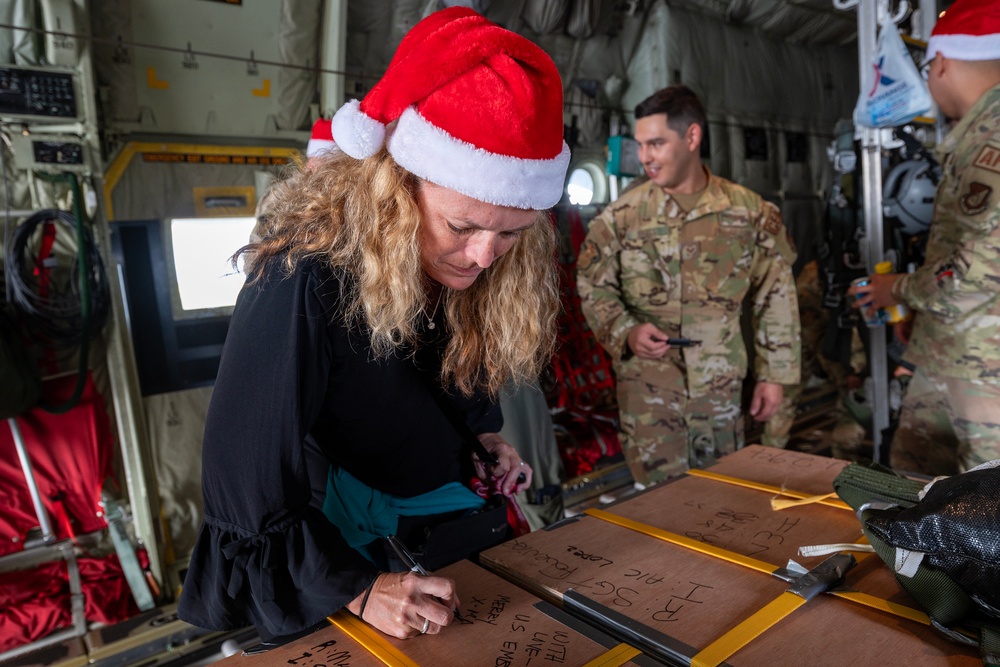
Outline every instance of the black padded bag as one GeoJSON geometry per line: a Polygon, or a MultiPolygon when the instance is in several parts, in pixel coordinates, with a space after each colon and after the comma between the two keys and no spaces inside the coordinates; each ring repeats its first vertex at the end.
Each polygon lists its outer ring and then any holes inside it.
{"type": "Polygon", "coordinates": [[[1000,619],[1000,467],[969,471],[934,483],[921,502],[892,516],[876,515],[867,521],[868,528],[896,547],[924,553],[929,565],[946,573],[988,613],[1000,619]]]}
{"type": "Polygon", "coordinates": [[[870,463],[848,465],[835,479],[833,485],[839,496],[858,512],[863,532],[880,557],[893,571],[897,580],[928,614],[933,625],[952,640],[978,646],[985,666],[1000,666],[1000,467],[985,467],[936,481],[922,498],[918,497],[925,483],[905,478],[884,467],[870,463]],[[911,577],[897,572],[895,566],[905,551],[925,554],[911,577]]]}

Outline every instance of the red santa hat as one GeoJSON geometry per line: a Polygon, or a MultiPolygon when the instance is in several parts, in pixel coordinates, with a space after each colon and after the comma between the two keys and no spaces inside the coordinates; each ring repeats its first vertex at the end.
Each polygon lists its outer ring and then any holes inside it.
{"type": "Polygon", "coordinates": [[[526,209],[545,209],[557,204],[562,194],[571,151],[563,140],[562,83],[554,63],[544,51],[524,37],[496,25],[470,9],[455,7],[436,12],[416,24],[402,40],[384,76],[361,101],[353,100],[338,110],[331,124],[340,149],[359,160],[375,155],[384,145],[399,165],[421,178],[484,202],[526,209]]]}
{"type": "Polygon", "coordinates": [[[960,60],[989,60],[1000,59],[1000,3],[996,0],[956,0],[938,20],[932,32],[926,51],[928,61],[939,52],[945,57],[960,60]]]}
{"type": "Polygon", "coordinates": [[[307,144],[306,153],[307,158],[313,158],[322,155],[328,151],[337,149],[337,145],[334,141],[331,129],[331,120],[320,118],[315,121],[313,126],[311,136],[307,144]]]}

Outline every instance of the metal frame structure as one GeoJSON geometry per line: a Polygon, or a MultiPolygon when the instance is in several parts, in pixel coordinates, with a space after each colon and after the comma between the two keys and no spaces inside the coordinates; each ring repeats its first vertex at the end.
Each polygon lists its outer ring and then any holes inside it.
{"type": "MultiPolygon", "coordinates": [[[[863,207],[866,231],[868,272],[873,274],[875,265],[883,260],[884,246],[882,151],[882,130],[875,128],[861,128],[863,207]]],[[[873,460],[881,461],[883,432],[889,427],[889,385],[886,341],[884,334],[884,324],[872,329],[869,351],[870,382],[866,387],[866,393],[871,405],[873,426],[873,460]]],[[[891,0],[832,0],[837,9],[857,9],[858,29],[857,33],[858,47],[859,81],[864,81],[865,71],[877,49],[877,34],[880,16],[889,13],[891,0]]],[[[920,29],[923,36],[929,36],[937,17],[937,0],[919,0],[921,22],[920,29]]],[[[908,7],[907,0],[900,0],[896,13],[890,16],[896,22],[904,16],[908,7]]]]}

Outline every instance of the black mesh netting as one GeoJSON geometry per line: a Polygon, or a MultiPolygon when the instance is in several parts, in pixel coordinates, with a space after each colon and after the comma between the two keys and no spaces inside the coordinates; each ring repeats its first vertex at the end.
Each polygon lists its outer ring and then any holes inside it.
{"type": "Polygon", "coordinates": [[[896,547],[925,553],[926,563],[946,573],[972,597],[988,607],[984,611],[1000,617],[1000,467],[973,470],[934,483],[922,501],[892,517],[872,517],[867,523],[868,528],[896,547]]]}

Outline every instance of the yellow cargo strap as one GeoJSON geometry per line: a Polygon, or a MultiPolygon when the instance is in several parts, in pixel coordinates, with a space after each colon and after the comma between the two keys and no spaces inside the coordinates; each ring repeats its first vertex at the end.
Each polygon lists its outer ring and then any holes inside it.
{"type": "Polygon", "coordinates": [[[619,667],[635,657],[641,655],[641,650],[624,643],[617,646],[583,665],[583,667],[619,667]]]}
{"type": "MultiPolygon", "coordinates": [[[[691,667],[716,667],[805,603],[806,599],[790,592],[786,592],[724,634],[693,657],[691,661],[691,667]]],[[[828,593],[884,611],[892,613],[929,625],[929,619],[926,614],[876,597],[854,591],[827,591],[828,593]]]]}
{"type": "MultiPolygon", "coordinates": [[[[792,490],[784,489],[770,485],[729,476],[701,469],[692,469],[687,471],[688,475],[714,480],[739,486],[773,493],[780,496],[786,496],[798,499],[816,498],[808,494],[792,490]]],[[[813,501],[823,505],[854,511],[848,504],[838,499],[827,497],[813,501]]]]}
{"type": "MultiPolygon", "coordinates": [[[[345,610],[342,610],[327,618],[329,622],[343,631],[389,667],[419,667],[419,665],[388,642],[373,628],[345,610]]],[[[642,655],[640,650],[626,644],[620,644],[582,666],[585,667],[619,667],[635,657],[642,655]]]]}
{"type": "MultiPolygon", "coordinates": [[[[765,562],[664,530],[599,509],[587,509],[585,514],[701,553],[709,555],[768,574],[773,574],[781,568],[765,562]]],[[[830,594],[924,624],[929,626],[929,620],[926,614],[915,609],[866,594],[854,591],[843,590],[839,591],[831,590],[830,594]]],[[[860,553],[855,556],[860,561],[872,554],[860,553]]]]}
{"type": "Polygon", "coordinates": [[[390,667],[419,667],[419,665],[392,645],[376,630],[343,609],[328,618],[329,622],[343,631],[386,665],[390,667]]]}
{"type": "Polygon", "coordinates": [[[915,621],[930,627],[930,620],[928,615],[922,611],[867,594],[847,589],[835,589],[827,592],[828,593],[869,607],[915,621]]]}
{"type": "Polygon", "coordinates": [[[691,660],[691,667],[716,667],[732,655],[808,601],[804,598],[789,592],[785,592],[723,635],[697,654],[691,660]]]}
{"type": "Polygon", "coordinates": [[[821,503],[826,500],[837,497],[835,493],[828,493],[830,494],[817,495],[799,499],[771,498],[771,506],[773,510],[778,511],[792,507],[821,503]]]}
{"type": "Polygon", "coordinates": [[[602,510],[593,508],[585,510],[585,514],[686,548],[706,554],[768,574],[772,574],[780,568],[772,564],[747,556],[667,531],[602,510]]]}

